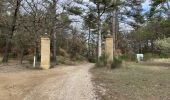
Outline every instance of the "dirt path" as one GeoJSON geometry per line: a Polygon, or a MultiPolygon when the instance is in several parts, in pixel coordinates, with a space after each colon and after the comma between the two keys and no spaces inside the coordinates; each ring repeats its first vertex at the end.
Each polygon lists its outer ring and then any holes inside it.
{"type": "Polygon", "coordinates": [[[38,71],[40,70],[33,71],[29,71],[14,73],[0,73],[0,100],[97,100],[93,91],[93,87],[91,81],[91,76],[89,73],[89,69],[93,67],[93,64],[84,64],[82,65],[76,66],[60,67],[52,69],[45,71],[38,71]]]}

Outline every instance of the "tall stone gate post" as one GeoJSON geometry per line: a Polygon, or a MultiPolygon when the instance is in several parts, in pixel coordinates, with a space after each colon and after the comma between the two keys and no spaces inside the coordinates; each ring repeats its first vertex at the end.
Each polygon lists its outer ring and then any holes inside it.
{"type": "Polygon", "coordinates": [[[49,69],[50,67],[50,39],[46,36],[42,37],[41,38],[41,63],[40,67],[43,69],[49,69]]]}
{"type": "Polygon", "coordinates": [[[108,57],[108,61],[111,62],[109,61],[113,61],[113,36],[112,38],[111,34],[109,34],[106,36],[105,47],[105,52],[108,57]]]}

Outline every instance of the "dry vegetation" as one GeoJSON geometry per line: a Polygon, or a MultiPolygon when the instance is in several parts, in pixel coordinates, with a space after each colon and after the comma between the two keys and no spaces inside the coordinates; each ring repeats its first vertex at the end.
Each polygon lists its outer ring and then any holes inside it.
{"type": "Polygon", "coordinates": [[[128,64],[127,67],[117,69],[113,70],[110,70],[102,68],[95,68],[90,71],[93,73],[93,80],[95,84],[96,92],[100,98],[102,100],[169,100],[170,98],[170,67],[167,67],[167,64],[160,65],[162,64],[156,65],[147,63],[143,64],[142,64],[130,63],[132,64],[128,64]]]}

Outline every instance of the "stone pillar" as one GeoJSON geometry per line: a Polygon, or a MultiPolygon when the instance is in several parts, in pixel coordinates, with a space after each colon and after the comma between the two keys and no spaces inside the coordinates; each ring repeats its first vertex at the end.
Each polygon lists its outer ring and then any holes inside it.
{"type": "Polygon", "coordinates": [[[41,37],[41,63],[40,67],[43,69],[49,69],[50,67],[50,39],[47,37],[41,37]]]}
{"type": "Polygon", "coordinates": [[[106,37],[105,46],[105,52],[108,57],[108,61],[111,62],[109,61],[113,61],[113,38],[109,33],[106,37]]]}

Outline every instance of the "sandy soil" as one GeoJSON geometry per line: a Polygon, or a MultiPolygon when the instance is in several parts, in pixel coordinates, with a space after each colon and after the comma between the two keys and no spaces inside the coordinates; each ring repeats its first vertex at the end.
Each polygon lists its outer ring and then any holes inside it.
{"type": "MultiPolygon", "coordinates": [[[[81,64],[83,65],[75,66],[62,66],[48,70],[27,70],[13,71],[15,72],[10,71],[4,72],[0,72],[0,100],[95,100],[97,99],[94,93],[92,84],[91,80],[91,76],[89,72],[89,69],[93,67],[93,64],[81,64]]],[[[3,69],[1,65],[1,69],[3,69]]]]}

